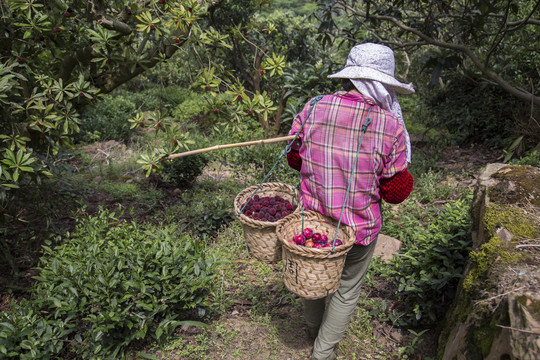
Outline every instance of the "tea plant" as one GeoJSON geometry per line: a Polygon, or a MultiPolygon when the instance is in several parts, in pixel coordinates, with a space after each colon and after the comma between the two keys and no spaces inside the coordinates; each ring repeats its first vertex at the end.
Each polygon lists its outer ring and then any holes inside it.
{"type": "Polygon", "coordinates": [[[388,265],[378,268],[381,275],[393,283],[397,289],[397,295],[405,306],[405,313],[403,319],[406,324],[429,323],[434,322],[444,311],[444,305],[450,302],[453,298],[457,284],[462,275],[465,262],[472,245],[472,240],[469,231],[471,224],[471,220],[469,212],[472,195],[469,194],[455,201],[447,203],[433,222],[406,234],[401,252],[390,261],[388,265]]]}
{"type": "MultiPolygon", "coordinates": [[[[20,304],[12,304],[10,311],[3,313],[0,325],[0,354],[5,357],[26,359],[35,358],[49,358],[64,351],[73,351],[81,358],[115,358],[122,357],[127,347],[135,341],[154,339],[161,342],[168,338],[177,326],[184,324],[183,319],[202,315],[213,308],[209,298],[215,280],[214,269],[217,259],[207,256],[203,245],[195,238],[179,234],[176,227],[172,226],[157,229],[124,222],[118,219],[115,213],[103,210],[97,216],[80,219],[75,232],[56,241],[62,244],[56,247],[44,246],[32,298],[20,304]]],[[[187,322],[192,325],[201,323],[187,322]]]]}

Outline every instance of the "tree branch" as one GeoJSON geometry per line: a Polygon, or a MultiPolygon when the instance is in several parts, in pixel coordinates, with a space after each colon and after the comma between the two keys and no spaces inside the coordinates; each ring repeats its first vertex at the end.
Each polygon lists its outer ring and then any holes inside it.
{"type": "Polygon", "coordinates": [[[393,23],[401,29],[415,35],[432,45],[457,51],[468,57],[474,64],[487,78],[492,80],[496,83],[503,89],[517,98],[528,102],[532,101],[536,106],[540,105],[540,98],[529,92],[517,88],[509,83],[492,70],[487,67],[474,53],[470,48],[464,45],[451,43],[435,39],[410,26],[405,25],[395,18],[390,16],[376,15],[371,14],[371,18],[385,21],[389,21],[393,23]]]}
{"type": "MultiPolygon", "coordinates": [[[[135,67],[133,71],[123,63],[122,65],[114,69],[114,71],[101,75],[96,81],[95,85],[105,94],[110,92],[122,84],[141,74],[146,70],[142,67],[135,67]]],[[[146,61],[145,63],[146,67],[153,67],[163,59],[156,54],[162,53],[165,59],[169,59],[180,47],[182,43],[178,45],[175,41],[176,37],[172,37],[155,46],[147,51],[146,61]]],[[[183,44],[188,40],[189,36],[183,40],[183,44]]]]}

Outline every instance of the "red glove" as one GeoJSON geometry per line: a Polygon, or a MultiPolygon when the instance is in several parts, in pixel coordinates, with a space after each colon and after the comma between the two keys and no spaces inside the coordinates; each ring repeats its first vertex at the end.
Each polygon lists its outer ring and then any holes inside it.
{"type": "Polygon", "coordinates": [[[400,203],[406,199],[412,191],[414,182],[413,178],[406,169],[390,178],[380,179],[380,193],[382,198],[387,202],[392,204],[396,204],[400,203]]]}
{"type": "Polygon", "coordinates": [[[302,164],[302,160],[299,154],[299,150],[301,145],[301,141],[302,140],[298,139],[291,145],[290,151],[286,154],[287,158],[288,165],[292,168],[300,172],[302,164]]]}

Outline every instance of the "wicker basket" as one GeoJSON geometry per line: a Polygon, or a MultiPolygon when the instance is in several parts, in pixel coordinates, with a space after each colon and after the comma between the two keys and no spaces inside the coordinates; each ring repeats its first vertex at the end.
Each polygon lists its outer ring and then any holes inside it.
{"type": "MultiPolygon", "coordinates": [[[[312,300],[322,298],[333,293],[338,289],[347,253],[352,247],[355,241],[355,234],[352,228],[344,224],[340,224],[338,237],[344,244],[334,248],[334,253],[331,252],[331,247],[318,249],[296,245],[290,242],[294,235],[302,233],[302,214],[298,212],[290,215],[281,220],[277,227],[276,232],[283,249],[283,276],[286,287],[292,292],[303,298],[312,300]]],[[[329,241],[333,241],[338,222],[315,211],[305,211],[303,222],[304,228],[309,227],[315,232],[325,233],[328,229],[329,241]]]]}
{"type": "MultiPolygon", "coordinates": [[[[249,250],[252,255],[259,260],[269,263],[273,263],[281,260],[282,256],[281,244],[280,244],[276,234],[276,226],[285,219],[274,222],[270,222],[253,219],[243,214],[239,214],[243,204],[249,199],[258,186],[256,185],[245,189],[236,196],[234,203],[234,207],[235,215],[242,224],[245,239],[249,250]]],[[[263,183],[257,192],[260,197],[270,196],[274,196],[278,195],[292,203],[297,203],[299,198],[298,190],[287,184],[277,183],[263,183]]],[[[299,211],[298,206],[295,212],[299,211]]]]}

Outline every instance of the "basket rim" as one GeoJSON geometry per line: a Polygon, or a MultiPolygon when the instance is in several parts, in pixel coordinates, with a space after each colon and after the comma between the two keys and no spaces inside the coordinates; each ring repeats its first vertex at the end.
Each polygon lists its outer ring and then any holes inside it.
{"type": "MultiPolygon", "coordinates": [[[[241,207],[241,200],[246,197],[246,194],[249,194],[256,190],[259,185],[253,185],[243,190],[235,196],[234,205],[234,216],[243,224],[251,227],[260,228],[265,228],[269,227],[276,226],[285,219],[285,217],[277,221],[272,222],[256,220],[249,217],[244,214],[245,213],[239,214],[241,207]]],[[[293,186],[285,183],[279,182],[271,182],[267,183],[264,183],[260,185],[259,191],[263,191],[267,188],[270,187],[279,188],[275,191],[292,192],[299,200],[299,193],[297,189],[293,186]]],[[[293,214],[299,211],[300,207],[298,205],[293,213],[293,214]]]]}
{"type": "MultiPolygon", "coordinates": [[[[283,228],[292,222],[298,222],[302,221],[302,214],[299,212],[295,212],[282,219],[277,226],[276,231],[278,239],[284,249],[286,249],[296,255],[313,258],[324,259],[345,256],[355,243],[356,238],[354,229],[348,225],[341,223],[340,228],[347,234],[347,240],[343,242],[343,245],[336,247],[333,252],[326,250],[301,246],[291,243],[282,237],[283,228]]],[[[314,210],[304,211],[304,218],[316,218],[321,221],[327,221],[337,226],[337,221],[314,210]]]]}

